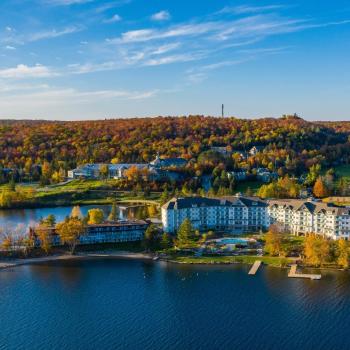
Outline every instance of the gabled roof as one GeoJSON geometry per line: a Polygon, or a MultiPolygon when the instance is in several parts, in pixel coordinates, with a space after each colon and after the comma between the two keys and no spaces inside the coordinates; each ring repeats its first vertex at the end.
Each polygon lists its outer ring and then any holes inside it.
{"type": "Polygon", "coordinates": [[[229,196],[217,198],[212,198],[195,196],[191,197],[173,198],[161,207],[164,209],[183,209],[195,207],[218,207],[222,206],[231,207],[266,207],[267,203],[258,198],[250,197],[246,197],[238,196],[240,197],[233,196],[229,196]]]}
{"type": "Polygon", "coordinates": [[[327,203],[315,201],[302,200],[298,199],[278,199],[274,200],[269,200],[268,202],[270,207],[275,206],[282,206],[283,208],[290,207],[295,211],[306,209],[311,213],[327,212],[333,214],[340,215],[344,211],[345,207],[338,207],[331,203],[327,203]]]}

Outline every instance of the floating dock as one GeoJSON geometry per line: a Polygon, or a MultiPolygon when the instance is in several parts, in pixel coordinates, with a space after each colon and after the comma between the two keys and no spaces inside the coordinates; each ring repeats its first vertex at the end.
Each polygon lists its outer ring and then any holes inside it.
{"type": "Polygon", "coordinates": [[[262,263],[262,261],[258,260],[256,261],[255,261],[250,270],[248,273],[250,275],[255,275],[262,263]]]}
{"type": "Polygon", "coordinates": [[[297,270],[297,264],[293,264],[292,266],[291,264],[291,268],[288,274],[288,277],[293,278],[304,278],[314,280],[319,280],[321,279],[321,275],[319,274],[308,274],[298,273],[297,270]]]}

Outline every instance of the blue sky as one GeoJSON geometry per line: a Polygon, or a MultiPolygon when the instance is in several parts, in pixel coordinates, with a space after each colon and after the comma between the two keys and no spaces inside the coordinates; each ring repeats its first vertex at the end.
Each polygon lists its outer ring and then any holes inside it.
{"type": "Polygon", "coordinates": [[[296,0],[284,1],[160,0],[3,0],[0,4],[0,118],[85,119],[143,116],[200,114],[219,115],[224,102],[226,115],[251,118],[296,113],[309,120],[350,120],[350,1],[296,0]]]}

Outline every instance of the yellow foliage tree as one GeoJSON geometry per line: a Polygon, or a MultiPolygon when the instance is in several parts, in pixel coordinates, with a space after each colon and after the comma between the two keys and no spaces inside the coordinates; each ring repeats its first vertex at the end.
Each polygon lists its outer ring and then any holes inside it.
{"type": "Polygon", "coordinates": [[[281,254],[282,250],[282,236],[279,229],[276,225],[271,225],[265,239],[265,249],[264,247],[265,252],[266,252],[272,256],[277,256],[281,254]]]}
{"type": "Polygon", "coordinates": [[[326,186],[324,183],[322,178],[320,177],[318,177],[314,185],[313,190],[314,195],[318,198],[323,198],[327,196],[328,195],[328,191],[326,186]]]}
{"type": "Polygon", "coordinates": [[[338,265],[346,269],[349,267],[349,261],[350,255],[348,242],[346,240],[342,239],[341,239],[337,241],[338,255],[337,261],[338,265]]]}
{"type": "Polygon", "coordinates": [[[41,247],[47,255],[50,251],[52,246],[51,232],[47,224],[39,224],[35,231],[40,241],[40,245],[41,247]]]}
{"type": "Polygon", "coordinates": [[[75,247],[79,240],[79,237],[85,233],[85,227],[83,221],[75,217],[70,217],[72,218],[68,218],[64,221],[59,223],[56,227],[56,231],[60,237],[62,243],[66,244],[70,247],[70,251],[72,255],[73,254],[75,249],[75,247]]]}
{"type": "Polygon", "coordinates": [[[314,266],[320,266],[325,264],[329,260],[330,256],[330,244],[328,240],[322,236],[311,233],[306,238],[304,244],[304,252],[305,258],[307,263],[314,266]]]}
{"type": "Polygon", "coordinates": [[[104,219],[104,214],[102,210],[97,208],[93,208],[95,209],[90,209],[88,212],[88,224],[92,225],[95,224],[99,224],[103,223],[104,219]]]}

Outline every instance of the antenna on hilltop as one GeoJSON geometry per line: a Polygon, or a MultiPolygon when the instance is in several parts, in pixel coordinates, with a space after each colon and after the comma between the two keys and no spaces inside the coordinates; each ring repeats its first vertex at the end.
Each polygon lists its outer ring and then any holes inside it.
{"type": "Polygon", "coordinates": [[[222,104],[222,118],[224,118],[224,104],[222,104]]]}

